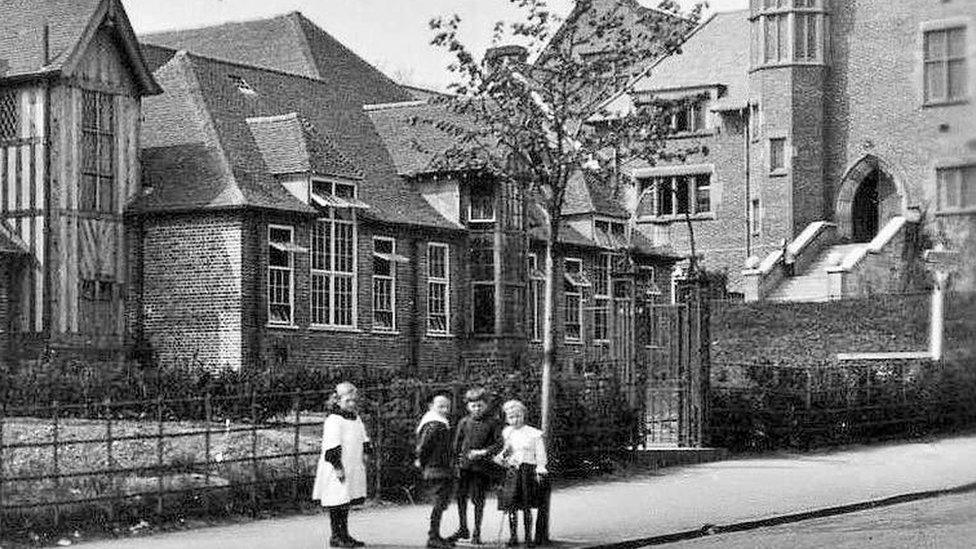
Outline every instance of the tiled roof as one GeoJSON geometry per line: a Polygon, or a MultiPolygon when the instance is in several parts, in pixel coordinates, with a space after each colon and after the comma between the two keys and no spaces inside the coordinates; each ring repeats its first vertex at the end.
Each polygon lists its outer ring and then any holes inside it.
{"type": "Polygon", "coordinates": [[[688,88],[721,85],[726,87],[725,96],[719,100],[724,104],[746,106],[748,99],[749,42],[750,30],[747,9],[733,12],[722,12],[715,14],[692,33],[681,46],[681,53],[666,57],[650,69],[648,76],[637,82],[633,89],[637,93],[680,88],[688,88]]]}
{"type": "Polygon", "coordinates": [[[251,21],[226,23],[216,26],[148,34],[141,37],[143,42],[176,50],[186,50],[202,56],[245,64],[330,81],[336,89],[362,98],[364,103],[378,103],[409,100],[414,97],[297,11],[273,18],[251,21]]]}
{"type": "Polygon", "coordinates": [[[608,184],[597,176],[577,170],[569,179],[564,200],[563,215],[595,214],[613,217],[629,217],[628,211],[612,196],[613,190],[608,188],[608,184]]]}
{"type": "MultiPolygon", "coordinates": [[[[192,208],[227,207],[231,205],[281,209],[291,211],[311,211],[310,207],[295,198],[275,181],[263,154],[252,128],[254,119],[282,119],[293,115],[307,121],[320,135],[342,137],[331,144],[338,158],[345,158],[362,169],[359,197],[370,205],[367,215],[383,221],[447,228],[458,228],[438,213],[397,174],[380,138],[361,109],[362,100],[325,81],[208,58],[180,51],[156,73],[167,92],[161,96],[145,101],[144,141],[148,179],[158,179],[161,185],[177,186],[172,191],[155,188],[152,193],[141,198],[137,206],[151,206],[153,210],[173,209],[173,203],[192,208]],[[182,166],[180,156],[186,156],[188,163],[206,163],[210,166],[195,177],[196,170],[182,166]]],[[[308,151],[312,167],[324,168],[325,160],[311,160],[326,143],[313,141],[308,151]]]]}
{"type": "Polygon", "coordinates": [[[386,146],[399,174],[409,176],[437,171],[446,171],[456,168],[470,168],[471,164],[454,166],[445,163],[443,153],[457,144],[450,131],[450,127],[463,128],[473,128],[474,121],[454,111],[446,103],[432,104],[422,101],[413,101],[393,104],[366,106],[366,112],[386,146]]]}
{"type": "Polygon", "coordinates": [[[129,57],[128,61],[143,94],[156,94],[159,90],[143,60],[130,24],[119,0],[4,0],[0,5],[0,79],[48,73],[70,72],[105,18],[110,17],[114,22],[112,27],[119,38],[120,47],[129,57]]]}
{"type": "Polygon", "coordinates": [[[315,130],[311,124],[296,113],[252,118],[246,120],[270,174],[306,173],[310,172],[318,175],[333,176],[355,179],[363,179],[363,172],[336,149],[332,142],[315,130]]]}

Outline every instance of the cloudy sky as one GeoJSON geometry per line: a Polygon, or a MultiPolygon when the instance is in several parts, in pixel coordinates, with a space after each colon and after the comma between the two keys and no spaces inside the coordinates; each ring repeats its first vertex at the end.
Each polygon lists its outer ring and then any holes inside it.
{"type": "MultiPolygon", "coordinates": [[[[445,68],[450,60],[448,56],[428,43],[432,35],[427,24],[431,17],[456,13],[462,17],[464,37],[474,51],[483,50],[489,43],[492,26],[496,20],[511,18],[510,0],[166,0],[122,0],[137,33],[205,26],[228,21],[239,21],[273,16],[297,10],[384,72],[402,82],[443,90],[452,78],[445,68]]],[[[745,8],[749,0],[708,0],[712,11],[725,11],[745,8]]],[[[550,0],[554,9],[566,14],[573,0],[550,0]]],[[[695,0],[680,0],[686,5],[691,6],[695,0]]],[[[651,6],[654,0],[638,0],[651,6]]]]}

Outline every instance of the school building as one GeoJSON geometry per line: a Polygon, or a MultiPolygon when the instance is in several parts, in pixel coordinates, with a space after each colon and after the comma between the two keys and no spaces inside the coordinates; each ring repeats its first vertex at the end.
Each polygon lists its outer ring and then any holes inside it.
{"type": "Polygon", "coordinates": [[[956,0],[752,0],[748,10],[715,14],[687,36],[680,53],[659,60],[628,90],[607,103],[611,111],[622,112],[652,97],[694,99],[687,112],[675,118],[672,146],[699,150],[683,162],[627,166],[633,181],[627,197],[628,210],[635,213],[640,228],[655,246],[672,246],[678,256],[690,253],[690,234],[706,268],[728,273],[731,290],[749,299],[818,300],[916,289],[930,284],[921,253],[938,242],[957,253],[963,263],[950,283],[955,290],[976,290],[976,21],[976,3],[956,0]]]}
{"type": "MultiPolygon", "coordinates": [[[[0,350],[14,362],[50,356],[115,359],[138,352],[161,365],[184,364],[211,368],[292,367],[383,368],[418,374],[522,365],[541,340],[541,229],[522,188],[496,180],[491,174],[467,170],[436,170],[408,144],[417,129],[406,121],[414,109],[437,109],[420,101],[431,92],[397,85],[297,12],[270,19],[135,37],[120,0],[17,0],[0,6],[4,35],[21,39],[0,42],[2,106],[0,143],[0,350]]],[[[645,303],[670,300],[673,253],[625,230],[630,216],[596,181],[575,180],[558,251],[558,342],[565,357],[578,366],[609,353],[621,330],[617,319],[645,303]]],[[[434,145],[442,136],[413,136],[434,145]]]]}

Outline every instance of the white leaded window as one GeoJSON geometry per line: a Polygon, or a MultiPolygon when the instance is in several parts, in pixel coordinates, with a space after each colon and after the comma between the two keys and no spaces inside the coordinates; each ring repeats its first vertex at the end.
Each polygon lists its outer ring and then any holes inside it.
{"type": "Polygon", "coordinates": [[[757,27],[753,31],[753,59],[755,65],[786,63],[819,63],[824,61],[824,54],[827,19],[821,0],[763,0],[758,16],[754,20],[757,27]]]}
{"type": "Polygon", "coordinates": [[[749,212],[749,223],[751,236],[760,236],[761,234],[762,217],[761,208],[761,204],[759,199],[752,199],[751,202],[749,212]]]}
{"type": "Polygon", "coordinates": [[[940,213],[976,210],[976,165],[941,168],[937,170],[938,212],[940,213]]]}
{"type": "Polygon", "coordinates": [[[769,168],[771,173],[780,173],[786,171],[786,138],[774,138],[769,140],[769,168]]]}
{"type": "Polygon", "coordinates": [[[581,259],[575,258],[565,258],[564,263],[564,305],[565,317],[564,324],[566,341],[581,342],[583,331],[583,309],[582,305],[584,288],[590,285],[583,273],[583,264],[581,259]]]}
{"type": "Polygon", "coordinates": [[[544,308],[545,274],[540,268],[537,254],[529,254],[528,259],[529,287],[528,285],[529,300],[527,307],[529,318],[529,326],[531,330],[531,337],[533,341],[540,341],[542,338],[542,328],[544,320],[544,308]]]}
{"type": "Polygon", "coordinates": [[[357,262],[355,253],[357,237],[354,209],[326,205],[330,199],[339,196],[355,197],[355,186],[331,181],[313,181],[313,197],[319,197],[323,203],[319,204],[322,217],[316,221],[312,232],[311,267],[311,322],[314,326],[349,328],[356,327],[356,308],[357,262]]]}
{"type": "Polygon", "coordinates": [[[269,324],[284,325],[292,325],[294,321],[294,255],[296,248],[294,241],[294,230],[290,226],[268,225],[268,312],[269,324]]]}
{"type": "Polygon", "coordinates": [[[427,260],[428,284],[428,332],[436,334],[448,334],[450,330],[450,259],[449,248],[446,244],[430,243],[428,247],[427,260]]]}
{"type": "Polygon", "coordinates": [[[609,320],[611,289],[611,269],[613,258],[612,254],[605,253],[598,256],[594,271],[594,341],[604,342],[609,340],[609,320]]]}
{"type": "Polygon", "coordinates": [[[966,99],[967,90],[966,26],[933,30],[924,33],[924,98],[926,103],[941,103],[966,99]]]}
{"type": "Polygon", "coordinates": [[[380,330],[396,330],[395,310],[396,302],[396,244],[395,239],[383,237],[373,237],[373,328],[380,330]]]}
{"type": "Polygon", "coordinates": [[[699,173],[668,176],[654,176],[640,179],[642,191],[649,189],[654,198],[652,211],[654,216],[658,217],[677,216],[687,214],[695,215],[708,213],[712,211],[710,186],[711,180],[711,173],[699,173]]]}

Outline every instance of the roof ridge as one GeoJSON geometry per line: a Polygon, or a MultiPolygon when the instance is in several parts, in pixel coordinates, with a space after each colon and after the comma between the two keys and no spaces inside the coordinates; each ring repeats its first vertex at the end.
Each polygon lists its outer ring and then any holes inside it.
{"type": "Polygon", "coordinates": [[[409,101],[393,102],[388,103],[370,104],[363,105],[362,108],[364,112],[373,112],[385,110],[390,110],[423,106],[427,106],[431,104],[426,100],[413,100],[409,101]]]}
{"type": "Polygon", "coordinates": [[[296,15],[300,15],[304,17],[299,10],[293,10],[282,13],[268,17],[258,17],[236,20],[226,21],[215,24],[208,24],[192,27],[185,27],[165,29],[144,33],[137,34],[141,42],[149,37],[180,32],[197,31],[235,25],[247,24],[287,18],[296,15]]]}
{"type": "MultiPolygon", "coordinates": [[[[224,145],[221,140],[221,134],[217,129],[211,112],[207,105],[193,60],[194,55],[184,50],[179,50],[167,64],[177,62],[183,64],[183,68],[186,72],[188,95],[192,103],[192,107],[201,121],[207,140],[205,144],[215,148],[219,159],[221,172],[228,182],[227,187],[232,187],[237,190],[238,196],[245,198],[228,157],[224,145]]],[[[246,199],[243,199],[242,205],[246,204],[246,199]]]]}
{"type": "Polygon", "coordinates": [[[294,26],[298,36],[302,55],[309,66],[313,68],[315,74],[318,79],[325,79],[319,68],[309,42],[309,38],[301,21],[307,21],[317,28],[328,34],[325,30],[317,26],[300,12],[296,10],[290,13],[286,16],[290,24],[294,26]]]}
{"type": "Polygon", "coordinates": [[[327,84],[328,82],[320,78],[315,78],[292,72],[244,63],[239,62],[227,59],[209,56],[183,49],[175,51],[185,54],[188,57],[193,57],[206,62],[213,62],[235,67],[258,71],[283,76],[297,78],[320,84],[327,84]]]}
{"type": "Polygon", "coordinates": [[[246,117],[245,120],[248,124],[254,122],[256,123],[273,122],[282,121],[299,118],[299,114],[295,111],[277,115],[266,115],[262,116],[246,117]]]}

